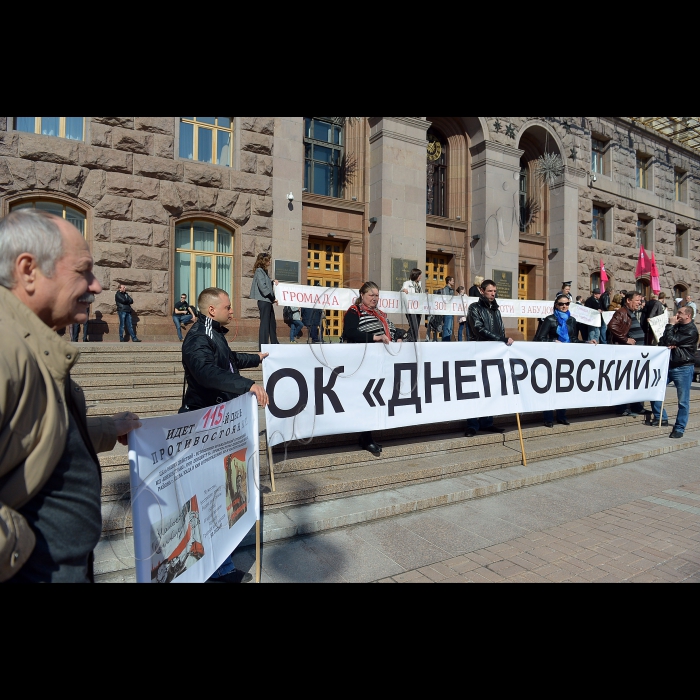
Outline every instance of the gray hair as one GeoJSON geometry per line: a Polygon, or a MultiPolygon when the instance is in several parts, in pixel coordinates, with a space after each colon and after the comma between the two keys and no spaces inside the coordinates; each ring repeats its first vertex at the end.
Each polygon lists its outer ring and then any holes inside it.
{"type": "Polygon", "coordinates": [[[62,234],[55,217],[45,212],[32,209],[23,209],[11,213],[0,221],[0,286],[12,290],[16,285],[14,270],[17,259],[23,254],[30,254],[36,259],[38,268],[47,277],[53,277],[57,263],[63,256],[64,252],[62,234]]]}

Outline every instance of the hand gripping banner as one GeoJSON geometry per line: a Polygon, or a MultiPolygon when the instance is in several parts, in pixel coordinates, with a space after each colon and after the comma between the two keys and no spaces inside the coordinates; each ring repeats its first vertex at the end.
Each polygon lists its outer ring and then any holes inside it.
{"type": "Polygon", "coordinates": [[[171,417],[143,420],[143,427],[130,435],[129,444],[133,522],[137,579],[138,583],[205,583],[243,540],[260,519],[258,406],[254,395],[248,394],[231,402],[200,411],[171,417]]]}
{"type": "Polygon", "coordinates": [[[664,401],[671,353],[666,348],[519,343],[510,347],[500,343],[433,343],[428,344],[268,346],[262,350],[271,354],[263,364],[265,384],[271,401],[267,413],[268,440],[272,446],[298,439],[440,423],[480,417],[521,414],[547,410],[618,406],[636,402],[664,401]]]}

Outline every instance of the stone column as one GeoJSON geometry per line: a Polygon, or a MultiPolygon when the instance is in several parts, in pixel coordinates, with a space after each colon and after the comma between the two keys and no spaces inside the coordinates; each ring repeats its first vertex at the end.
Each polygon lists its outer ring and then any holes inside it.
{"type": "MultiPolygon", "coordinates": [[[[472,148],[472,168],[473,188],[471,237],[480,236],[480,240],[472,243],[472,279],[476,276],[491,278],[496,270],[513,273],[513,296],[517,299],[517,284],[519,269],[519,240],[518,199],[521,149],[491,141],[485,141],[472,148]]],[[[510,329],[517,326],[516,319],[506,319],[506,324],[510,329]]]]}
{"type": "Polygon", "coordinates": [[[370,218],[376,218],[378,223],[370,225],[369,264],[370,278],[384,289],[392,289],[392,259],[416,260],[419,268],[424,269],[426,253],[426,212],[427,142],[426,135],[429,124],[424,117],[370,117],[370,218]]]}
{"type": "Polygon", "coordinates": [[[300,271],[307,262],[302,257],[302,203],[304,168],[304,117],[275,117],[273,169],[273,233],[272,252],[273,258],[300,262],[300,271]],[[294,202],[290,205],[288,198],[289,192],[294,195],[294,202]]]}
{"type": "Polygon", "coordinates": [[[549,268],[549,299],[554,299],[559,291],[563,282],[571,280],[574,285],[572,292],[575,296],[579,293],[585,294],[588,290],[578,291],[578,237],[579,183],[567,172],[562,181],[551,190],[551,202],[550,249],[558,249],[557,253],[548,253],[550,261],[549,268]]]}

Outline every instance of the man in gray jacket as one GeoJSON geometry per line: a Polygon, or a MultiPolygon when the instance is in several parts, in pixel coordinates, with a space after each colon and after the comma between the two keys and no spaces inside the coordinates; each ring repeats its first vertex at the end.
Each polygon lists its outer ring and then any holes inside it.
{"type": "MultiPolygon", "coordinates": [[[[454,316],[447,312],[444,317],[443,332],[443,342],[451,342],[453,338],[454,328],[454,316]]],[[[447,304],[451,304],[455,293],[455,281],[453,277],[447,277],[445,286],[442,291],[442,296],[446,297],[447,304]]]]}

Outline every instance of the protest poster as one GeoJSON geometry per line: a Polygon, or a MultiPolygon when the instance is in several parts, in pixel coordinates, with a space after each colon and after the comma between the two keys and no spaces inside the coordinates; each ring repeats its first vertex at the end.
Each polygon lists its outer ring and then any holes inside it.
{"type": "MultiPolygon", "coordinates": [[[[429,316],[466,316],[470,306],[480,300],[471,297],[418,294],[406,294],[402,292],[380,291],[379,309],[388,314],[409,314],[429,316]]],[[[318,309],[328,311],[347,311],[356,301],[359,295],[359,290],[340,288],[327,288],[285,284],[279,284],[276,288],[276,298],[281,306],[318,309]]],[[[554,314],[554,301],[539,301],[504,299],[499,298],[497,301],[503,318],[526,318],[541,319],[554,314]]],[[[601,327],[601,313],[583,306],[573,305],[570,311],[581,324],[601,327]]]]}
{"type": "Polygon", "coordinates": [[[267,412],[268,441],[272,445],[313,437],[433,424],[473,418],[550,410],[615,406],[644,401],[664,401],[671,353],[665,348],[611,346],[582,344],[516,343],[510,348],[503,343],[433,344],[397,344],[309,346],[302,347],[268,346],[262,350],[271,354],[263,366],[266,389],[271,400],[267,412]]]}
{"type": "Polygon", "coordinates": [[[659,343],[664,334],[666,329],[670,322],[670,313],[667,311],[660,316],[648,319],[649,326],[651,329],[657,341],[659,343]]]}
{"type": "Polygon", "coordinates": [[[258,405],[252,393],[231,402],[200,411],[164,418],[144,419],[143,427],[129,435],[130,474],[137,581],[141,583],[203,583],[209,579],[243,540],[260,519],[258,405]]]}

